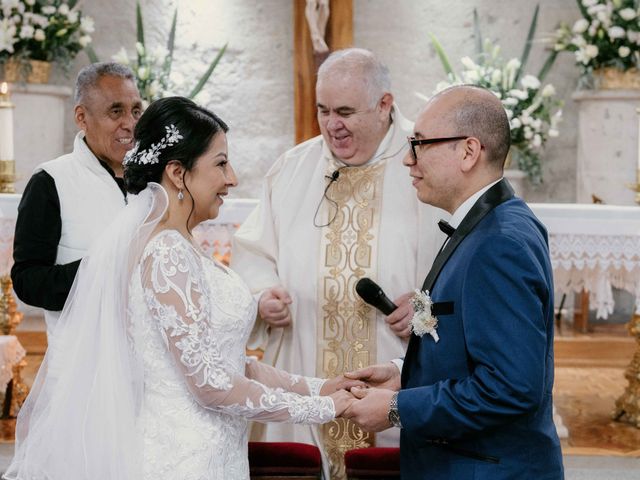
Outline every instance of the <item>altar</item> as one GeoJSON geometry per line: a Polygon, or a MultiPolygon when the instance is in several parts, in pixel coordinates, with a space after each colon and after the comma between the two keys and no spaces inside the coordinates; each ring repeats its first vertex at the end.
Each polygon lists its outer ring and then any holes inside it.
{"type": "MultiPolygon", "coordinates": [[[[578,293],[584,290],[589,292],[590,307],[596,310],[597,318],[607,318],[614,310],[613,287],[631,292],[636,300],[636,313],[640,315],[640,207],[591,204],[530,203],[530,208],[546,227],[549,234],[549,244],[556,295],[578,293]]],[[[256,199],[226,199],[218,218],[200,224],[194,231],[194,235],[205,253],[228,264],[231,254],[231,240],[234,232],[258,204],[256,199]]],[[[12,260],[12,243],[20,194],[0,194],[0,272],[8,275],[12,260]]],[[[35,311],[30,308],[29,315],[35,311]]]]}
{"type": "MultiPolygon", "coordinates": [[[[590,204],[529,203],[530,208],[546,227],[549,235],[549,247],[554,276],[554,288],[557,296],[585,291],[589,293],[591,309],[596,310],[596,317],[606,319],[614,310],[613,288],[626,290],[635,297],[636,314],[640,314],[640,207],[590,204]]],[[[227,262],[231,254],[231,238],[235,230],[258,204],[256,199],[230,199],[225,201],[218,218],[199,225],[194,234],[205,251],[227,262]]]]}
{"type": "MultiPolygon", "coordinates": [[[[530,208],[548,229],[551,260],[554,273],[555,290],[557,295],[585,290],[589,292],[591,307],[596,310],[598,317],[605,318],[610,315],[614,307],[612,288],[618,288],[630,291],[636,300],[636,314],[640,303],[640,207],[579,204],[553,204],[531,203],[530,208]]],[[[194,229],[194,236],[205,253],[228,264],[232,254],[232,235],[257,205],[257,199],[226,199],[218,218],[203,223],[194,229]]],[[[20,195],[0,195],[0,267],[3,274],[8,274],[12,261],[12,240],[20,195]]],[[[555,421],[560,437],[566,437],[568,432],[557,415],[555,421]]]]}
{"type": "Polygon", "coordinates": [[[584,292],[589,292],[589,307],[595,309],[597,317],[605,319],[612,313],[614,308],[613,287],[630,292],[635,298],[635,312],[640,315],[640,207],[593,204],[572,204],[530,203],[530,208],[548,229],[550,253],[554,276],[554,285],[557,295],[584,292]]]}

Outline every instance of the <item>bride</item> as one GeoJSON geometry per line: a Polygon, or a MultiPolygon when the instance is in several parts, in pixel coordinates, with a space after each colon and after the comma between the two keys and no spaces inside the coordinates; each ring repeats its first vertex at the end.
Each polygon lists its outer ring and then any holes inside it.
{"type": "Polygon", "coordinates": [[[125,157],[125,184],[130,194],[128,206],[85,257],[29,397],[21,409],[17,423],[15,456],[4,478],[29,480],[248,479],[247,421],[307,423],[322,423],[333,419],[347,408],[352,400],[337,379],[326,381],[292,375],[246,358],[244,349],[257,309],[247,287],[233,271],[202,254],[190,234],[194,225],[216,217],[228,189],[238,184],[227,154],[226,124],[215,115],[185,98],[173,97],[155,101],[141,117],[135,130],[136,146],[125,157]]]}

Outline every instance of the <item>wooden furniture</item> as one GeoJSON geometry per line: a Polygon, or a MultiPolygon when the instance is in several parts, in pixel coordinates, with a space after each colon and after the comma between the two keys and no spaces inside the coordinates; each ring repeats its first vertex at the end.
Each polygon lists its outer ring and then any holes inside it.
{"type": "Polygon", "coordinates": [[[250,479],[255,480],[320,480],[322,473],[322,464],[320,450],[313,445],[291,442],[249,442],[248,452],[250,469],[250,479]]]}
{"type": "MultiPolygon", "coordinates": [[[[320,134],[316,116],[316,108],[315,89],[317,69],[328,54],[315,54],[313,48],[308,25],[305,15],[306,0],[294,0],[294,87],[295,137],[296,144],[320,134]]],[[[353,46],[353,0],[329,0],[329,16],[325,40],[331,51],[353,46]]]]}
{"type": "Polygon", "coordinates": [[[399,448],[392,448],[372,447],[368,448],[356,449],[345,452],[345,463],[347,476],[348,480],[372,480],[376,479],[395,480],[400,480],[400,452],[399,448]]]}

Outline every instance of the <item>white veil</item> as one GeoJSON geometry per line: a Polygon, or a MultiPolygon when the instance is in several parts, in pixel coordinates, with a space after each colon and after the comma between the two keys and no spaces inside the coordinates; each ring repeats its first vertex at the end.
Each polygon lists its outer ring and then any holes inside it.
{"type": "Polygon", "coordinates": [[[129,204],[93,246],[82,262],[61,316],[53,332],[49,347],[30,394],[22,407],[17,419],[15,456],[4,477],[8,479],[79,480],[137,480],[142,478],[142,434],[137,425],[138,412],[141,403],[143,382],[142,367],[129,339],[128,288],[131,275],[152,232],[167,209],[168,199],[166,192],[159,184],[151,183],[138,196],[129,196],[129,204]]]}

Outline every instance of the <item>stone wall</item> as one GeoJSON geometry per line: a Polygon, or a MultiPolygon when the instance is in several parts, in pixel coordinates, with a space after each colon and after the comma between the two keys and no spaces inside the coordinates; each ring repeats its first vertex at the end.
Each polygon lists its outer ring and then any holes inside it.
{"type": "MultiPolygon", "coordinates": [[[[439,81],[445,80],[445,74],[430,41],[429,33],[433,33],[443,46],[455,70],[461,70],[460,58],[467,55],[472,56],[475,48],[473,17],[473,8],[477,8],[483,37],[491,39],[502,47],[503,58],[520,57],[536,3],[540,5],[536,42],[527,65],[527,72],[537,74],[548,54],[542,40],[550,36],[559,20],[571,22],[579,16],[575,0],[542,0],[535,2],[521,0],[405,1],[355,0],[355,43],[378,53],[391,69],[396,100],[403,112],[410,118],[415,119],[423,103],[415,93],[430,95],[439,81]]],[[[527,191],[527,199],[532,201],[575,202],[576,128],[577,109],[570,96],[577,86],[578,70],[574,67],[573,54],[566,53],[559,56],[553,69],[546,80],[556,87],[559,98],[565,99],[564,120],[560,126],[561,135],[549,142],[543,155],[545,183],[541,186],[527,191]]]]}
{"type": "MultiPolygon", "coordinates": [[[[232,127],[229,136],[230,155],[241,181],[233,196],[254,197],[259,195],[260,179],[279,155],[294,144],[293,105],[293,12],[291,0],[192,0],[186,1],[142,0],[148,46],[165,44],[174,7],[179,9],[174,67],[187,77],[209,62],[224,43],[229,41],[229,47],[206,89],[207,105],[219,114],[232,127]]],[[[472,54],[474,47],[472,14],[474,6],[478,9],[483,35],[500,43],[505,57],[520,56],[535,3],[523,0],[471,0],[443,2],[436,0],[354,0],[354,44],[377,52],[391,69],[397,102],[406,116],[415,119],[422,102],[414,93],[430,94],[444,74],[427,35],[434,32],[456,66],[461,56],[472,54]]],[[[571,97],[577,83],[578,73],[570,53],[560,56],[549,78],[566,102],[560,137],[550,141],[545,153],[545,183],[541,188],[528,192],[528,198],[537,201],[571,202],[575,200],[576,109],[571,97]]],[[[128,0],[85,0],[85,11],[96,19],[97,30],[94,36],[94,47],[101,59],[107,59],[124,45],[132,53],[135,40],[135,2],[128,0]]],[[[552,32],[559,20],[573,21],[578,15],[575,0],[538,0],[541,7],[537,38],[541,39],[552,32]]],[[[538,43],[531,54],[528,70],[536,74],[547,54],[538,43]]],[[[56,82],[71,85],[75,73],[88,62],[85,54],[79,54],[69,79],[57,74],[56,82]]],[[[70,149],[75,129],[69,102],[66,144],[70,149]]]]}

